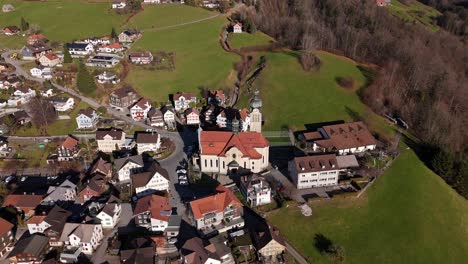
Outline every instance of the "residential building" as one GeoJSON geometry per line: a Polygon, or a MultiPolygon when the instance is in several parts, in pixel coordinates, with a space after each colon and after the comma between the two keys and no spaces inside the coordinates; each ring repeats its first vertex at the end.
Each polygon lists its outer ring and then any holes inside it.
{"type": "Polygon", "coordinates": [[[244,196],[248,204],[252,207],[258,206],[271,203],[271,189],[265,178],[258,174],[251,174],[253,175],[241,176],[240,181],[240,191],[244,196]]]}
{"type": "Polygon", "coordinates": [[[136,30],[132,29],[129,29],[125,30],[117,36],[120,43],[131,43],[141,37],[141,34],[136,30]]]}
{"type": "Polygon", "coordinates": [[[237,24],[236,22],[233,26],[233,33],[242,33],[243,31],[243,27],[242,23],[237,22],[237,24]]]}
{"type": "Polygon", "coordinates": [[[11,106],[17,106],[28,103],[30,100],[36,96],[36,91],[28,87],[22,86],[18,86],[15,90],[13,94],[8,100],[8,105],[11,106]]]}
{"type": "Polygon", "coordinates": [[[106,204],[96,217],[98,219],[99,219],[103,229],[111,229],[115,227],[120,219],[121,213],[121,204],[116,202],[114,203],[110,203],[106,204]]]}
{"type": "Polygon", "coordinates": [[[15,121],[17,125],[23,125],[31,122],[31,118],[24,110],[20,110],[13,113],[13,118],[15,121]]]}
{"type": "Polygon", "coordinates": [[[52,69],[49,67],[42,66],[38,66],[31,69],[30,70],[31,76],[37,78],[48,79],[52,79],[52,69]]]}
{"type": "Polygon", "coordinates": [[[15,207],[18,211],[23,212],[26,216],[26,218],[30,216],[34,215],[36,207],[40,204],[44,196],[40,195],[18,194],[10,194],[5,197],[2,207],[5,207],[10,206],[15,207]]]}
{"type": "Polygon", "coordinates": [[[98,146],[98,150],[103,152],[110,153],[116,150],[116,149],[120,149],[121,147],[125,142],[125,132],[122,132],[124,131],[113,128],[109,129],[98,129],[96,132],[96,139],[98,146]]]}
{"type": "Polygon", "coordinates": [[[94,46],[103,45],[107,45],[111,44],[111,40],[110,36],[104,36],[102,37],[91,37],[83,39],[78,42],[83,43],[89,43],[93,45],[94,46]]]}
{"type": "Polygon", "coordinates": [[[144,152],[152,152],[157,153],[159,150],[161,146],[161,139],[160,134],[156,132],[151,132],[153,133],[137,133],[136,136],[136,140],[137,150],[138,154],[142,154],[144,152]]]}
{"type": "Polygon", "coordinates": [[[227,126],[227,120],[226,113],[223,109],[216,117],[216,123],[219,128],[226,128],[227,126]]]}
{"type": "Polygon", "coordinates": [[[11,4],[4,4],[2,7],[2,11],[3,13],[7,13],[15,10],[14,6],[11,4]]]}
{"type": "Polygon", "coordinates": [[[22,263],[26,264],[35,263],[42,263],[43,260],[46,254],[50,249],[49,243],[49,239],[42,235],[34,234],[34,235],[21,239],[16,243],[13,249],[8,256],[8,260],[12,263],[18,263],[16,264],[22,263]]]}
{"type": "Polygon", "coordinates": [[[224,232],[233,228],[244,226],[244,221],[242,217],[243,213],[243,205],[234,194],[232,191],[221,185],[219,185],[216,189],[218,193],[214,195],[199,199],[190,202],[190,216],[195,224],[195,227],[200,231],[204,233],[210,233],[214,231],[224,232]]]}
{"type": "Polygon", "coordinates": [[[115,90],[110,94],[110,98],[109,102],[110,106],[117,109],[122,111],[126,109],[135,103],[141,98],[140,96],[133,88],[129,87],[124,87],[115,90]]]}
{"type": "Polygon", "coordinates": [[[109,53],[114,53],[123,52],[125,48],[119,43],[111,43],[113,44],[103,45],[98,48],[98,52],[109,53]]]}
{"type": "Polygon", "coordinates": [[[58,186],[49,186],[49,188],[45,197],[42,201],[43,204],[47,204],[51,205],[69,202],[74,202],[76,197],[76,185],[70,181],[66,180],[63,182],[58,186]]]}
{"type": "Polygon", "coordinates": [[[108,162],[101,158],[98,158],[94,163],[90,169],[88,173],[90,175],[99,176],[103,176],[106,178],[111,178],[112,176],[112,163],[108,162]]]}
{"type": "Polygon", "coordinates": [[[186,241],[182,247],[180,251],[181,258],[181,262],[185,264],[197,263],[202,264],[234,264],[235,262],[230,250],[222,241],[218,241],[219,237],[212,238],[208,241],[205,241],[198,237],[194,237],[186,241]]]}
{"type": "Polygon", "coordinates": [[[344,155],[352,153],[361,153],[370,150],[375,150],[377,142],[363,122],[359,121],[359,122],[348,123],[325,126],[318,129],[319,134],[314,134],[312,142],[314,151],[332,152],[336,152],[340,155],[344,155]]]}
{"type": "Polygon", "coordinates": [[[176,125],[175,112],[173,107],[169,105],[167,105],[163,107],[161,111],[162,111],[165,124],[170,128],[172,129],[176,128],[176,125]]]}
{"type": "Polygon", "coordinates": [[[226,96],[223,90],[211,90],[208,92],[207,103],[210,105],[218,105],[222,106],[225,105],[226,101],[226,96]]]}
{"type": "Polygon", "coordinates": [[[197,100],[197,99],[195,95],[196,94],[183,92],[179,92],[173,95],[174,106],[176,111],[184,111],[190,107],[190,103],[196,104],[197,100]]]}
{"type": "MultiPolygon", "coordinates": [[[[78,195],[80,203],[83,204],[85,203],[94,197],[98,197],[108,189],[107,186],[106,180],[105,180],[104,176],[100,175],[101,174],[96,174],[84,184],[84,188],[80,191],[78,195]]],[[[99,165],[104,160],[100,159],[99,159],[94,166],[99,165]]]]}
{"type": "Polygon", "coordinates": [[[223,131],[199,131],[200,166],[202,172],[211,173],[219,173],[226,174],[231,172],[234,173],[241,167],[250,170],[256,174],[266,169],[269,163],[269,143],[262,134],[255,132],[240,132],[236,134],[231,132],[223,131]]]}
{"type": "Polygon", "coordinates": [[[21,50],[22,59],[25,60],[34,60],[38,59],[43,55],[52,51],[52,50],[49,46],[42,43],[37,43],[33,45],[25,45],[21,50]]]}
{"type": "Polygon", "coordinates": [[[190,108],[185,111],[186,120],[186,124],[189,125],[199,125],[200,123],[200,118],[198,110],[195,108],[190,108]]]}
{"type": "Polygon", "coordinates": [[[86,62],[86,66],[92,67],[111,68],[118,64],[120,61],[120,57],[116,55],[112,54],[103,53],[99,53],[99,54],[91,56],[86,62]]]}
{"type": "Polygon", "coordinates": [[[78,139],[74,137],[69,135],[61,145],[57,147],[57,151],[58,161],[69,161],[75,159],[78,155],[80,148],[78,144],[79,143],[78,139]]]}
{"type": "Polygon", "coordinates": [[[44,35],[40,34],[34,34],[30,36],[29,36],[27,40],[28,45],[33,45],[38,44],[36,43],[42,44],[46,42],[47,42],[47,40],[44,35]]]}
{"type": "Polygon", "coordinates": [[[132,186],[135,191],[136,195],[140,197],[145,195],[154,193],[158,191],[169,191],[169,183],[170,179],[168,174],[166,170],[161,167],[160,165],[155,162],[153,162],[149,168],[144,172],[134,174],[130,175],[132,186]]]}
{"type": "Polygon", "coordinates": [[[216,121],[217,113],[217,107],[213,105],[209,105],[211,106],[206,107],[203,114],[204,116],[204,121],[207,122],[212,123],[216,121]]]}
{"type": "Polygon", "coordinates": [[[144,227],[153,232],[164,232],[168,226],[170,218],[172,214],[172,208],[169,204],[169,200],[167,197],[156,195],[149,195],[138,199],[133,213],[134,217],[136,226],[144,227]]]}
{"type": "Polygon", "coordinates": [[[143,237],[139,237],[132,240],[128,243],[124,244],[120,252],[120,259],[121,263],[155,263],[155,252],[156,254],[155,246],[151,239],[148,239],[143,237]]]}
{"type": "Polygon", "coordinates": [[[126,6],[126,1],[120,0],[118,1],[113,1],[111,6],[112,6],[113,9],[124,9],[126,6]]]}
{"type": "Polygon", "coordinates": [[[75,102],[73,97],[65,97],[59,96],[55,96],[49,99],[52,104],[57,112],[64,112],[72,110],[74,107],[75,102]]]}
{"type": "Polygon", "coordinates": [[[92,44],[88,43],[80,42],[74,42],[72,43],[67,43],[66,45],[66,49],[67,47],[69,54],[70,52],[71,57],[75,58],[84,57],[90,55],[93,51],[94,53],[94,48],[92,44]]]}
{"type": "Polygon", "coordinates": [[[46,88],[44,87],[40,89],[40,95],[43,97],[48,97],[46,98],[54,96],[55,94],[54,90],[51,88],[46,88]]]}
{"type": "Polygon", "coordinates": [[[92,224],[70,223],[66,223],[65,225],[60,239],[64,244],[66,248],[71,248],[80,247],[83,253],[89,255],[93,254],[94,250],[96,250],[100,243],[103,237],[103,232],[101,224],[92,224]]]}
{"type": "Polygon", "coordinates": [[[53,67],[61,63],[61,61],[59,57],[54,53],[52,52],[48,52],[39,57],[38,61],[42,66],[53,67]]]}
{"type": "Polygon", "coordinates": [[[0,258],[4,258],[3,257],[10,249],[14,240],[13,232],[14,225],[11,223],[0,217],[0,241],[2,241],[2,243],[0,243],[0,258]]]}
{"type": "Polygon", "coordinates": [[[80,109],[76,118],[77,126],[78,129],[88,129],[95,128],[99,120],[99,116],[95,110],[89,107],[84,109],[80,109]]]}
{"type": "Polygon", "coordinates": [[[134,64],[150,64],[153,60],[154,59],[152,54],[150,51],[147,51],[143,52],[133,52],[128,55],[130,62],[134,64]]]}
{"type": "Polygon", "coordinates": [[[96,76],[97,80],[98,83],[103,84],[115,84],[120,82],[120,80],[115,73],[109,72],[104,71],[104,72],[96,76]]]}
{"type": "Polygon", "coordinates": [[[253,239],[253,243],[258,253],[261,257],[267,261],[276,258],[276,256],[280,255],[284,252],[286,248],[284,239],[280,235],[278,230],[271,226],[266,227],[268,228],[260,228],[252,233],[253,239]]]}
{"type": "Polygon", "coordinates": [[[148,113],[152,107],[151,102],[148,100],[144,98],[142,98],[130,108],[130,113],[133,120],[138,121],[143,121],[147,119],[148,113]]]}
{"type": "Polygon", "coordinates": [[[27,222],[27,226],[30,234],[40,233],[46,235],[49,239],[49,244],[52,246],[60,246],[62,245],[59,238],[63,229],[64,225],[69,217],[70,217],[72,213],[56,205],[50,210],[48,214],[44,215],[36,215],[31,217],[27,222]]]}
{"type": "Polygon", "coordinates": [[[148,112],[148,117],[147,124],[154,127],[164,127],[164,118],[162,113],[159,109],[155,108],[151,108],[148,112]]]}
{"type": "Polygon", "coordinates": [[[118,179],[121,182],[130,180],[130,175],[133,173],[141,172],[144,166],[143,157],[140,155],[136,155],[134,156],[127,157],[116,159],[114,162],[115,172],[117,173],[118,179]]]}
{"type": "Polygon", "coordinates": [[[3,33],[7,36],[11,36],[19,34],[20,30],[17,26],[7,26],[3,28],[3,33]]]}

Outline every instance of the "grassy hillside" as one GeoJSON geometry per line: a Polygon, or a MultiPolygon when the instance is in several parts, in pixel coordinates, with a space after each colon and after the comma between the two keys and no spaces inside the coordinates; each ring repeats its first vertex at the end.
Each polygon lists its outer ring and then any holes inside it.
{"type": "Polygon", "coordinates": [[[292,244],[315,263],[324,263],[328,261],[314,246],[314,235],[322,234],[333,242],[344,247],[346,254],[346,263],[464,263],[468,257],[468,203],[457,194],[436,175],[422,164],[412,150],[406,150],[393,165],[368,191],[367,197],[362,197],[358,200],[346,200],[340,199],[312,204],[313,216],[308,218],[302,216],[295,206],[284,208],[270,217],[270,221],[277,226],[292,244]]]}
{"type": "Polygon", "coordinates": [[[412,0],[410,5],[406,5],[397,0],[392,0],[392,4],[388,8],[389,12],[398,17],[399,17],[405,21],[410,22],[420,23],[426,26],[432,30],[437,32],[438,27],[434,21],[436,17],[440,15],[440,12],[433,8],[425,5],[416,0],[412,0]]]}
{"type": "Polygon", "coordinates": [[[35,2],[11,0],[2,1],[2,4],[11,3],[16,9],[12,12],[0,14],[0,26],[13,25],[20,26],[21,16],[31,25],[35,24],[39,25],[43,34],[51,40],[60,41],[69,41],[76,39],[92,36],[98,36],[110,34],[112,26],[117,27],[125,20],[126,16],[122,15],[118,15],[110,9],[110,3],[90,3],[86,1],[74,0],[49,1],[45,2],[39,1],[35,2]]]}
{"type": "Polygon", "coordinates": [[[168,94],[180,91],[189,91],[198,92],[200,87],[204,86],[212,88],[223,88],[226,84],[235,82],[235,73],[233,70],[233,63],[239,58],[226,52],[221,49],[218,40],[220,31],[225,22],[224,18],[217,18],[195,24],[183,26],[155,32],[146,32],[142,38],[132,46],[132,50],[143,50],[175,52],[175,71],[154,71],[146,70],[138,66],[132,66],[130,73],[126,80],[139,90],[142,95],[158,101],[164,101],[168,100],[168,94]]]}
{"type": "Polygon", "coordinates": [[[240,34],[232,34],[234,33],[229,34],[229,40],[228,38],[229,43],[231,46],[231,48],[240,48],[250,46],[254,46],[265,45],[269,44],[274,41],[274,39],[267,35],[261,32],[257,32],[253,34],[244,33],[240,34]]]}

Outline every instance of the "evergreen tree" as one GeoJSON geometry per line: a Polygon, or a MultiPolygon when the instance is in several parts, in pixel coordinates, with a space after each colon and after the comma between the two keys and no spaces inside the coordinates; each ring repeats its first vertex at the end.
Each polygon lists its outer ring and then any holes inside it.
{"type": "Polygon", "coordinates": [[[72,58],[67,47],[66,46],[65,44],[64,47],[64,52],[63,50],[64,56],[64,60],[63,58],[64,63],[70,63],[72,62],[72,58]]]}
{"type": "Polygon", "coordinates": [[[440,175],[450,184],[451,184],[451,179],[453,175],[454,164],[454,160],[452,155],[442,150],[440,150],[434,157],[431,163],[433,168],[436,173],[440,175]]]}
{"type": "Polygon", "coordinates": [[[111,31],[111,38],[113,39],[117,39],[118,36],[114,27],[113,27],[111,31]]]}
{"type": "Polygon", "coordinates": [[[80,92],[87,96],[93,96],[97,88],[94,79],[91,75],[82,61],[81,60],[78,67],[77,82],[77,87],[80,92]]]}
{"type": "Polygon", "coordinates": [[[24,31],[28,30],[29,28],[29,23],[23,18],[25,17],[21,17],[21,30],[24,31]]]}

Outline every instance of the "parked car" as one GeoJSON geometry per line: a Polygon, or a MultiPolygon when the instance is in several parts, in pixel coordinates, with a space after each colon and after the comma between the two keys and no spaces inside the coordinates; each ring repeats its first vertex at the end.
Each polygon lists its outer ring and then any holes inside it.
{"type": "Polygon", "coordinates": [[[175,244],[177,242],[177,238],[170,238],[168,241],[169,244],[175,244]]]}
{"type": "Polygon", "coordinates": [[[19,180],[22,182],[24,182],[27,178],[28,177],[24,176],[19,180]]]}
{"type": "Polygon", "coordinates": [[[181,185],[189,185],[189,184],[187,180],[180,180],[179,183],[181,185]]]}
{"type": "Polygon", "coordinates": [[[185,174],[188,172],[186,171],[188,170],[184,169],[180,168],[182,169],[177,169],[176,171],[177,173],[181,173],[185,174]]]}
{"type": "Polygon", "coordinates": [[[178,179],[181,180],[187,180],[187,176],[185,175],[179,175],[178,179]]]}
{"type": "Polygon", "coordinates": [[[5,183],[7,184],[13,181],[15,178],[14,176],[9,176],[5,179],[5,183]]]}

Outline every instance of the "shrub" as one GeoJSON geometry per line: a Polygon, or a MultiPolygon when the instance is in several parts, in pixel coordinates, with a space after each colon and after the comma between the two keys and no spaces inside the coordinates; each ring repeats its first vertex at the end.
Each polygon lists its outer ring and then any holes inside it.
{"type": "Polygon", "coordinates": [[[354,86],[354,82],[355,84],[354,78],[347,76],[349,77],[338,77],[337,79],[337,83],[342,87],[348,89],[352,89],[354,86]]]}

